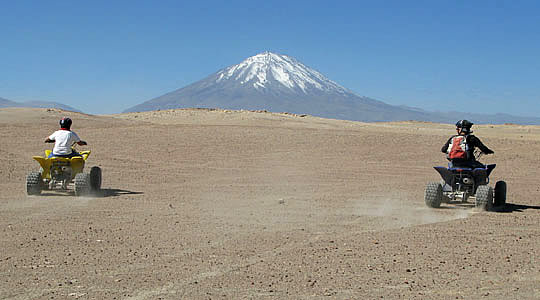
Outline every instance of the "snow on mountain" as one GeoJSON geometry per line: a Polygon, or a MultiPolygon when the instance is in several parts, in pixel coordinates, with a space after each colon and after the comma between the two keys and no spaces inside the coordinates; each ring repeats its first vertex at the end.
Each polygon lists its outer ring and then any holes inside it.
{"type": "Polygon", "coordinates": [[[235,80],[243,84],[248,84],[257,89],[267,89],[272,80],[292,90],[299,89],[306,94],[309,94],[310,90],[315,89],[323,92],[327,92],[331,91],[339,93],[345,93],[348,91],[336,83],[328,79],[315,70],[286,55],[282,55],[269,52],[265,52],[248,58],[239,64],[227,68],[217,73],[218,77],[216,83],[227,80],[235,80]]]}

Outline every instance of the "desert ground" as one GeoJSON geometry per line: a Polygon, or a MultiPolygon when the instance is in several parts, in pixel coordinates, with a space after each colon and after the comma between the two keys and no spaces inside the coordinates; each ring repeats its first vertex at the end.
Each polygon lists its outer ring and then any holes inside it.
{"type": "Polygon", "coordinates": [[[376,123],[353,122],[282,113],[193,109],[184,109],[112,115],[89,115],[50,109],[0,108],[0,277],[0,299],[398,299],[540,299],[540,127],[515,125],[475,125],[472,130],[496,154],[482,157],[484,162],[498,164],[491,176],[491,185],[501,179],[508,183],[507,206],[491,211],[479,211],[470,204],[445,205],[438,209],[427,208],[423,199],[426,183],[441,180],[432,166],[447,165],[441,146],[456,131],[452,125],[416,122],[376,123]],[[27,196],[25,182],[27,173],[40,167],[32,158],[53,147],[43,140],[58,128],[58,120],[65,115],[73,119],[73,130],[89,144],[78,149],[92,151],[85,167],[100,166],[103,171],[102,191],[91,197],[77,197],[71,192],[45,191],[39,196],[27,196]]]}

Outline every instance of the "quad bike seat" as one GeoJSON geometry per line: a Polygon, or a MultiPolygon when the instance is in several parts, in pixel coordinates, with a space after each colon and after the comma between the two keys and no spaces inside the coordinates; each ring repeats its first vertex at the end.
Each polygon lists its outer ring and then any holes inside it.
{"type": "Polygon", "coordinates": [[[452,171],[456,171],[460,172],[465,171],[470,171],[474,170],[472,168],[468,168],[454,167],[449,167],[448,170],[452,171]]]}

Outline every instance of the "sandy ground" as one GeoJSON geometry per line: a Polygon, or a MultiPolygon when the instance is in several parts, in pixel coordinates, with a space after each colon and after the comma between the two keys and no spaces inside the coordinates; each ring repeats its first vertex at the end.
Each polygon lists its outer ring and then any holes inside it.
{"type": "Polygon", "coordinates": [[[499,211],[481,212],[466,204],[427,209],[422,196],[427,182],[441,179],[431,166],[447,164],[439,148],[454,131],[452,125],[412,122],[368,124],[295,115],[260,112],[208,110],[177,110],[102,116],[91,116],[50,109],[0,109],[0,244],[0,299],[378,299],[540,299],[540,170],[540,127],[508,124],[474,126],[475,134],[496,153],[483,159],[487,163],[498,163],[490,181],[505,180],[508,185],[508,205],[499,211]],[[95,197],[76,197],[72,194],[46,191],[40,196],[26,196],[25,174],[40,167],[32,158],[52,146],[43,142],[65,114],[74,120],[73,130],[87,141],[92,152],[86,166],[100,166],[103,171],[103,190],[95,197]]]}

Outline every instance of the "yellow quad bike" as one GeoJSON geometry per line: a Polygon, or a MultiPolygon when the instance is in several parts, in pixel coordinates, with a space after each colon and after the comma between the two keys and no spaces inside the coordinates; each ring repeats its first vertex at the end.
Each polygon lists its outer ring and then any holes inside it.
{"type": "Polygon", "coordinates": [[[52,150],[45,150],[45,157],[35,156],[32,158],[39,162],[41,167],[40,171],[33,171],[28,174],[26,179],[27,195],[39,195],[42,190],[69,190],[70,185],[72,185],[76,196],[81,196],[94,194],[100,190],[102,177],[100,168],[96,166],[92,167],[89,173],[83,172],[85,162],[92,151],[80,151],[81,156],[77,156],[69,158],[61,157],[54,157],[48,158],[52,150]]]}

